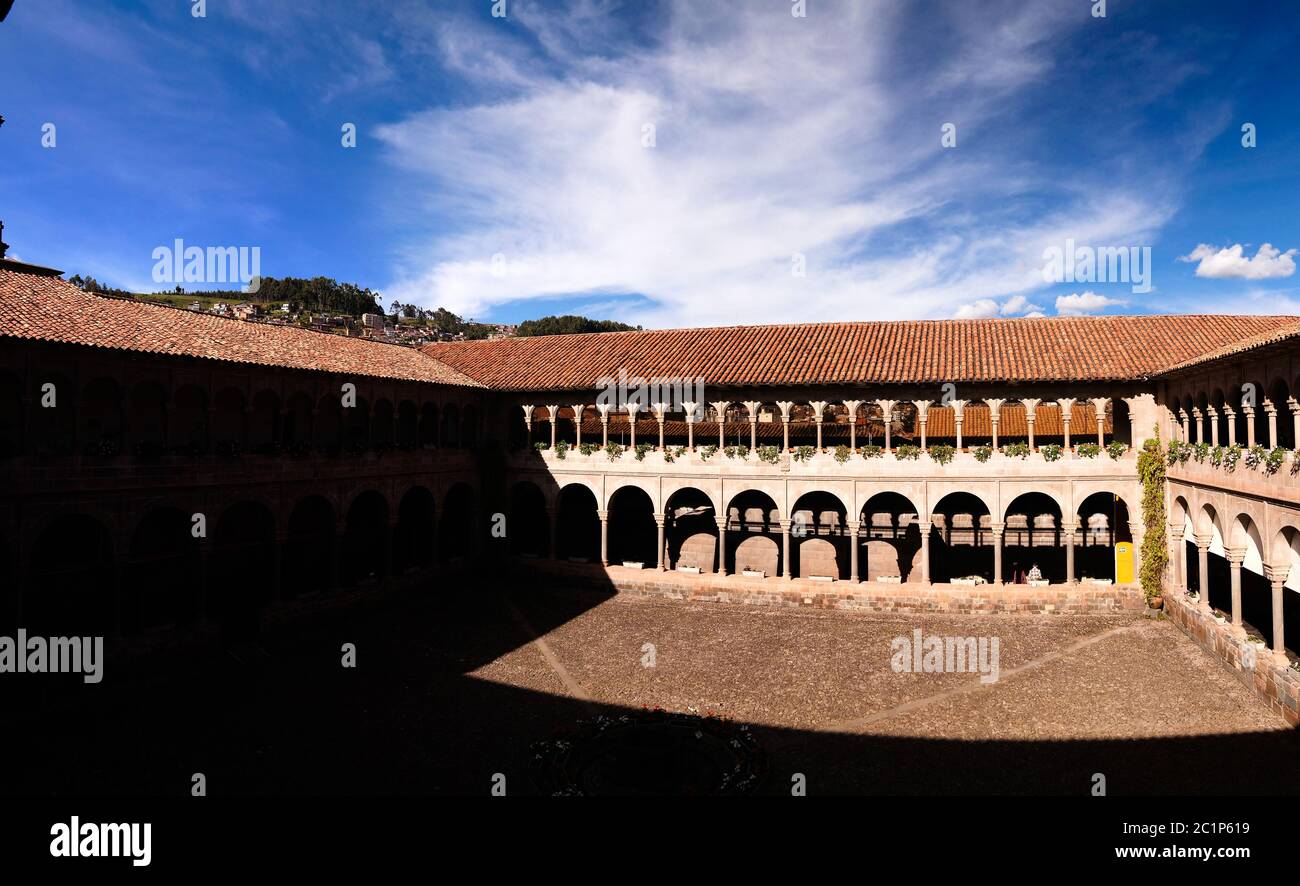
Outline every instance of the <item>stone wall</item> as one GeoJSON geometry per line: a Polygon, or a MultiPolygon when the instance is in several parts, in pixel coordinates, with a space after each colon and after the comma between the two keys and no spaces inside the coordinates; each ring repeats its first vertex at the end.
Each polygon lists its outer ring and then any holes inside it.
{"type": "Polygon", "coordinates": [[[1175,592],[1165,592],[1165,612],[1173,622],[1207,652],[1218,659],[1292,726],[1300,725],[1300,714],[1297,707],[1300,696],[1300,671],[1279,663],[1268,648],[1235,636],[1230,624],[1217,624],[1210,611],[1200,609],[1183,595],[1175,592]]]}

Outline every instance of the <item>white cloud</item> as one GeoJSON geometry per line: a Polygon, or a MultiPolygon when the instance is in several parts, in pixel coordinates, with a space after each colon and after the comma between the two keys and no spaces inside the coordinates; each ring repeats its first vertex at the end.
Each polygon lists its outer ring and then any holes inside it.
{"type": "Polygon", "coordinates": [[[999,316],[999,307],[996,301],[989,299],[982,299],[978,301],[960,306],[954,315],[956,319],[987,319],[999,316]]]}
{"type": "Polygon", "coordinates": [[[1000,310],[1001,315],[1008,316],[1022,314],[1027,312],[1041,316],[1041,307],[1036,304],[1030,303],[1026,297],[1022,295],[1014,295],[1003,303],[1000,310]]]}
{"type": "Polygon", "coordinates": [[[1296,267],[1294,257],[1298,251],[1293,248],[1283,253],[1268,243],[1263,243],[1252,258],[1245,257],[1243,245],[1239,244],[1218,250],[1207,244],[1199,244],[1189,255],[1180,257],[1180,261],[1199,262],[1195,272],[1197,277],[1216,278],[1238,278],[1255,280],[1288,277],[1295,273],[1296,267]]]}
{"type": "MultiPolygon", "coordinates": [[[[981,129],[1013,129],[1024,121],[1007,120],[1018,90],[1035,88],[1072,19],[1007,2],[979,15],[954,7],[947,12],[956,30],[985,38],[954,41],[933,66],[899,66],[896,51],[910,33],[905,3],[868,8],[848,0],[819,4],[819,14],[793,20],[786,6],[738,15],[730,8],[681,0],[667,2],[657,37],[603,56],[588,49],[608,39],[607,3],[591,1],[577,6],[591,14],[560,21],[521,14],[515,27],[532,27],[538,38],[508,53],[496,28],[490,57],[510,61],[478,73],[500,89],[496,96],[415,113],[378,129],[391,163],[403,173],[401,199],[416,205],[389,210],[408,236],[386,295],[479,316],[505,301],[556,296],[642,294],[650,301],[618,319],[650,326],[970,315],[1010,296],[990,317],[1041,309],[1019,293],[1042,290],[1042,248],[1072,236],[1081,242],[1146,242],[1174,210],[1166,189],[1138,168],[1139,188],[1117,174],[1088,183],[1027,162],[1007,164],[987,151],[940,148],[940,116],[917,115],[917,107],[959,108],[959,145],[967,145],[981,129]],[[790,273],[795,254],[806,257],[806,277],[790,273]],[[655,148],[641,146],[646,123],[655,126],[655,148]],[[986,22],[995,15],[1002,24],[991,33],[986,22]]],[[[448,19],[437,43],[450,70],[469,71],[479,24],[448,19]]]]}
{"type": "Polygon", "coordinates": [[[1057,297],[1055,304],[1058,314],[1064,316],[1079,316],[1096,313],[1110,306],[1125,305],[1125,301],[1104,296],[1090,291],[1067,295],[1057,297]]]}

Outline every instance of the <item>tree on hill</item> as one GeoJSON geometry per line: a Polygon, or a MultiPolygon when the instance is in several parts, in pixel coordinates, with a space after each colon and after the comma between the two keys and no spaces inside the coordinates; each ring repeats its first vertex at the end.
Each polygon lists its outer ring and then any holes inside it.
{"type": "Polygon", "coordinates": [[[563,316],[548,316],[535,320],[524,321],[519,325],[517,334],[522,337],[527,336],[557,335],[621,331],[641,331],[640,325],[635,327],[615,321],[596,320],[574,315],[563,316]]]}

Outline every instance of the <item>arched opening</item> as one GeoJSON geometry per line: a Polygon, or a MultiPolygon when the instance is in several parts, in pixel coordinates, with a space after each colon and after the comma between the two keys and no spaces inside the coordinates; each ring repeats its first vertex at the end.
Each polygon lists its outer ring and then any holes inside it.
{"type": "Polygon", "coordinates": [[[727,509],[727,533],[725,554],[730,575],[747,571],[761,572],[768,576],[780,576],[783,565],[782,554],[781,516],[775,501],[766,493],[756,490],[746,490],[733,497],[727,509]]]}
{"type": "Polygon", "coordinates": [[[166,410],[166,391],[162,385],[153,381],[142,381],[133,386],[129,399],[129,414],[128,425],[134,456],[141,458],[158,458],[166,452],[167,419],[166,410]]]}
{"type": "Polygon", "coordinates": [[[932,518],[934,529],[931,534],[930,547],[930,573],[932,581],[938,583],[973,580],[977,583],[993,581],[994,542],[991,526],[992,520],[988,508],[978,496],[965,492],[953,492],[943,497],[933,509],[932,518]]]}
{"type": "Polygon", "coordinates": [[[398,405],[397,418],[397,448],[403,450],[414,450],[420,443],[418,436],[418,415],[416,406],[412,401],[404,400],[398,405]]]}
{"type": "Polygon", "coordinates": [[[917,510],[910,500],[896,492],[882,492],[874,495],[862,506],[860,535],[862,548],[859,559],[861,575],[868,581],[897,578],[901,582],[920,581],[922,573],[920,524],[917,510]]]}
{"type": "Polygon", "coordinates": [[[715,509],[710,498],[701,490],[691,487],[685,487],[672,492],[665,507],[665,534],[667,550],[667,564],[671,569],[686,568],[698,568],[701,573],[711,573],[715,571],[718,532],[715,509]]]}
{"type": "Polygon", "coordinates": [[[1035,579],[1061,584],[1067,581],[1065,539],[1062,535],[1063,515],[1057,500],[1044,493],[1031,492],[1018,495],[1006,509],[1003,542],[1003,581],[1021,585],[1035,579]]]}
{"type": "Polygon", "coordinates": [[[387,502],[382,494],[371,489],[357,496],[348,509],[341,561],[341,584],[346,587],[382,582],[388,575],[387,553],[389,549],[386,536],[389,530],[389,511],[387,502]]]}
{"type": "Polygon", "coordinates": [[[121,627],[124,636],[188,623],[198,614],[195,576],[200,575],[201,560],[198,540],[193,537],[192,516],[177,508],[163,508],[151,512],[139,523],[132,536],[122,586],[121,627]]]}
{"type": "Polygon", "coordinates": [[[468,449],[476,449],[478,444],[478,412],[475,406],[471,404],[465,407],[462,424],[461,447],[468,449]]]}
{"type": "Polygon", "coordinates": [[[269,508],[258,502],[245,501],[231,506],[221,516],[216,527],[210,559],[212,583],[207,606],[221,624],[223,641],[233,644],[248,642],[256,637],[260,628],[260,612],[272,599],[275,580],[275,518],[269,508]]]}
{"type": "Polygon", "coordinates": [[[560,489],[557,505],[557,517],[558,521],[557,544],[559,558],[579,562],[600,562],[600,535],[601,531],[597,500],[589,488],[582,484],[574,483],[560,489]]]}
{"type": "Polygon", "coordinates": [[[440,445],[444,448],[460,448],[460,415],[456,404],[446,404],[443,410],[443,421],[440,445]]]}
{"type": "Polygon", "coordinates": [[[212,441],[214,451],[217,455],[238,456],[243,451],[245,436],[245,424],[244,395],[235,388],[227,388],[220,391],[214,398],[212,441]]]}
{"type": "Polygon", "coordinates": [[[317,411],[312,422],[312,438],[317,451],[329,454],[338,454],[343,444],[343,411],[339,397],[328,393],[321,398],[317,405],[317,411]]]}
{"type": "MultiPolygon", "coordinates": [[[[1296,447],[1294,428],[1294,420],[1289,406],[1290,392],[1287,382],[1280,378],[1274,381],[1269,390],[1269,396],[1277,411],[1277,446],[1293,451],[1296,447]]],[[[1263,440],[1267,443],[1267,436],[1263,440]]]]}
{"type": "Polygon", "coordinates": [[[515,452],[526,449],[530,446],[528,425],[525,420],[523,408],[509,407],[507,411],[508,434],[507,438],[510,451],[515,452]]]}
{"type": "Polygon", "coordinates": [[[425,570],[433,565],[433,546],[435,538],[435,500],[433,494],[424,486],[414,486],[404,495],[399,503],[398,518],[394,541],[394,572],[399,575],[425,570]]]}
{"type": "Polygon", "coordinates": [[[169,433],[170,449],[174,454],[187,455],[198,455],[208,451],[209,442],[208,411],[208,398],[204,390],[194,385],[185,385],[176,391],[169,417],[169,433]]]}
{"type": "Polygon", "coordinates": [[[610,498],[608,523],[608,550],[610,563],[638,562],[652,568],[657,562],[655,550],[658,536],[658,528],[654,518],[654,505],[649,495],[639,487],[625,486],[615,491],[610,498]]]}
{"type": "Polygon", "coordinates": [[[17,625],[18,590],[14,574],[15,570],[14,553],[6,539],[0,535],[0,632],[12,637],[17,625]]]}
{"type": "Polygon", "coordinates": [[[371,425],[371,446],[380,451],[391,449],[395,443],[395,425],[394,408],[392,402],[385,398],[379,398],[374,404],[371,425]]]}
{"type": "Polygon", "coordinates": [[[279,397],[274,391],[262,390],[254,396],[248,422],[248,443],[250,451],[262,455],[273,455],[277,453],[280,438],[279,417],[279,397]]]}
{"type": "Polygon", "coordinates": [[[1127,504],[1118,496],[1108,492],[1099,492],[1086,497],[1077,509],[1078,525],[1076,532],[1075,557],[1076,576],[1081,579],[1115,580],[1115,544],[1132,541],[1127,504]]]}
{"type": "Polygon", "coordinates": [[[834,580],[846,579],[849,575],[850,540],[847,534],[847,511],[838,496],[822,491],[807,492],[798,499],[792,509],[790,534],[792,575],[801,578],[830,578],[834,580]]]}
{"type": "Polygon", "coordinates": [[[81,425],[79,433],[83,454],[93,456],[110,457],[118,455],[122,452],[122,391],[114,379],[98,378],[90,382],[83,392],[81,400],[81,425]]]}
{"type": "Polygon", "coordinates": [[[1262,554],[1263,546],[1260,531],[1249,515],[1243,513],[1238,515],[1234,521],[1230,535],[1233,549],[1241,553],[1240,580],[1243,624],[1250,632],[1270,641],[1272,636],[1272,601],[1271,586],[1264,575],[1262,554]]]}
{"type": "MultiPolygon", "coordinates": [[[[1289,566],[1289,571],[1283,587],[1283,619],[1285,648],[1291,653],[1293,663],[1300,651],[1300,531],[1290,525],[1280,530],[1275,538],[1273,561],[1282,566],[1289,566]]],[[[1274,645],[1271,636],[1269,645],[1274,645]]]]}
{"type": "Polygon", "coordinates": [[[312,417],[312,405],[310,397],[301,391],[290,396],[286,405],[282,438],[285,446],[291,453],[300,454],[312,445],[313,426],[312,417]]]}
{"type": "Polygon", "coordinates": [[[290,514],[283,554],[282,583],[282,597],[292,599],[332,589],[333,581],[336,516],[332,504],[322,496],[309,496],[298,501],[290,514]]]}
{"type": "Polygon", "coordinates": [[[437,445],[438,425],[439,418],[437,404],[427,401],[422,407],[420,413],[419,436],[420,447],[427,450],[433,448],[437,445]]]}
{"type": "Polygon", "coordinates": [[[87,515],[70,515],[56,519],[37,537],[31,552],[23,608],[23,624],[32,634],[96,636],[112,635],[115,621],[115,560],[110,532],[102,523],[87,515]]]}
{"type": "Polygon", "coordinates": [[[439,557],[444,562],[456,562],[475,552],[475,503],[474,494],[470,487],[462,482],[451,487],[445,498],[441,519],[438,526],[439,538],[439,557]]]}
{"type": "MultiPolygon", "coordinates": [[[[1129,404],[1122,397],[1113,400],[1108,407],[1110,414],[1110,436],[1112,442],[1118,442],[1130,448],[1137,445],[1133,439],[1133,428],[1129,404]]],[[[1226,443],[1226,434],[1220,440],[1226,443]]]]}
{"type": "MultiPolygon", "coordinates": [[[[557,411],[555,416],[556,440],[565,442],[571,446],[575,444],[577,439],[575,419],[573,408],[566,406],[561,406],[557,411]]],[[[549,442],[549,430],[546,440],[549,442]]]]}
{"type": "Polygon", "coordinates": [[[343,409],[343,418],[346,428],[346,446],[349,453],[358,454],[368,451],[371,439],[370,422],[370,404],[366,398],[358,396],[354,405],[343,409]]]}
{"type": "Polygon", "coordinates": [[[0,459],[11,458],[21,455],[23,450],[23,406],[21,394],[21,384],[17,376],[11,373],[0,373],[0,459]]]}
{"type": "Polygon", "coordinates": [[[31,407],[31,422],[35,454],[41,456],[72,455],[75,447],[78,408],[76,388],[65,375],[55,372],[40,373],[35,385],[31,407]]]}
{"type": "Polygon", "coordinates": [[[545,556],[548,550],[550,529],[545,497],[536,484],[528,481],[522,481],[515,484],[511,491],[510,508],[506,530],[510,553],[520,557],[537,558],[545,556]]]}

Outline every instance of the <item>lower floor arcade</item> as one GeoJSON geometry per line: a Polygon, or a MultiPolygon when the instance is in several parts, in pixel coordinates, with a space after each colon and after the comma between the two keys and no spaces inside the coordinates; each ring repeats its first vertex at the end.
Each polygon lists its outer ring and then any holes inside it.
{"type": "Polygon", "coordinates": [[[510,496],[510,550],[516,556],[608,564],[639,564],[645,568],[759,577],[912,583],[1001,584],[1131,580],[1127,571],[1117,576],[1116,545],[1134,549],[1131,510],[1122,496],[1106,491],[1093,492],[1064,512],[1060,498],[1046,493],[1024,492],[993,512],[984,497],[959,490],[943,495],[921,516],[913,500],[899,492],[879,491],[851,513],[842,496],[817,489],[796,496],[786,517],[772,493],[747,488],[729,495],[720,514],[715,497],[694,486],[681,486],[665,496],[661,511],[646,488],[625,484],[610,492],[604,508],[590,485],[574,481],[545,493],[538,483],[524,479],[514,484],[510,496]]]}

